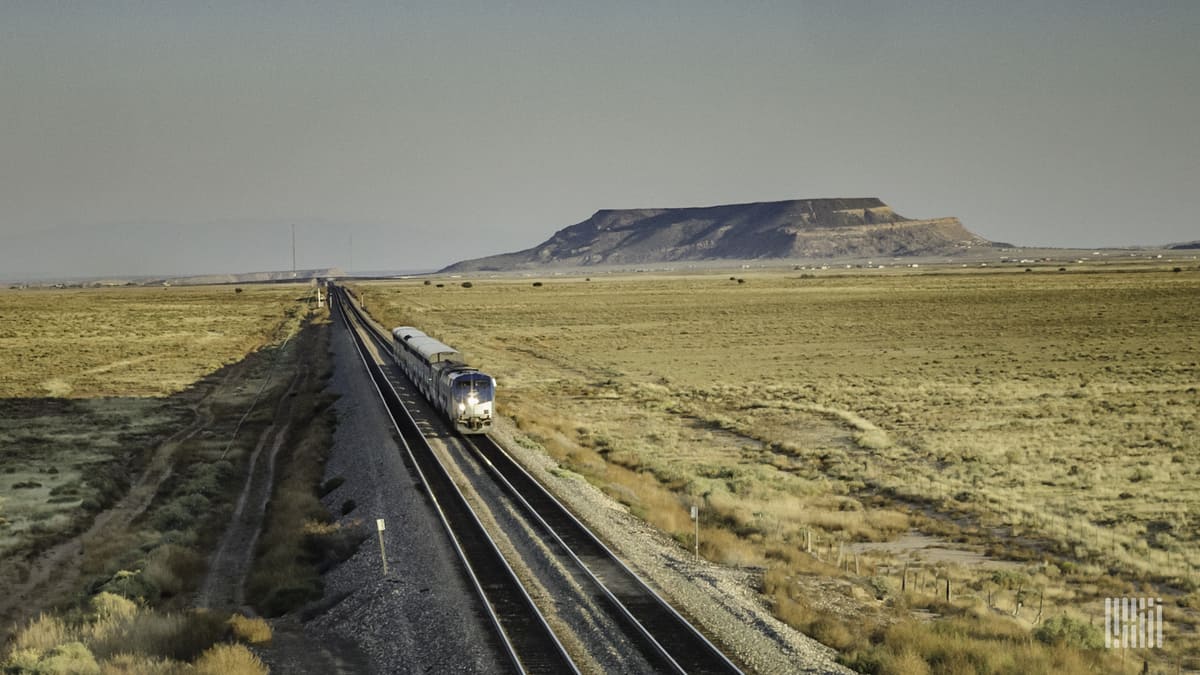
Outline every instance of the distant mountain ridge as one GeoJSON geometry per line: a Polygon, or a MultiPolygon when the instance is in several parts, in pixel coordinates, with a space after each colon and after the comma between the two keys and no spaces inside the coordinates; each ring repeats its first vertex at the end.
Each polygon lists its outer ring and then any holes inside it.
{"type": "Polygon", "coordinates": [[[602,210],[583,222],[561,229],[543,243],[525,250],[459,262],[444,268],[442,272],[505,271],[553,266],[569,267],[711,260],[748,260],[778,258],[870,257],[948,254],[969,247],[992,244],[967,230],[957,218],[915,220],[903,217],[878,198],[841,198],[837,199],[810,199],[685,208],[602,210]]]}

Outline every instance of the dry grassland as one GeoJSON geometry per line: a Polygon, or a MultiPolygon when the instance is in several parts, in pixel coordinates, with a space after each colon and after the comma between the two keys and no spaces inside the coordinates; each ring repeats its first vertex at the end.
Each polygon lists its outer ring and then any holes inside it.
{"type": "MultiPolygon", "coordinates": [[[[296,286],[249,287],[242,293],[232,287],[0,291],[0,557],[39,549],[76,531],[121,496],[156,444],[187,425],[199,412],[194,408],[199,392],[189,388],[252,352],[282,341],[299,323],[307,289],[296,286]]],[[[244,411],[257,392],[250,377],[245,387],[206,414],[216,417],[227,411],[244,411]]],[[[223,449],[228,440],[199,435],[185,450],[192,454],[223,449]]]]}
{"type": "MultiPolygon", "coordinates": [[[[1059,614],[1102,624],[1104,595],[1166,594],[1176,631],[1171,663],[1199,664],[1195,635],[1200,529],[1200,273],[1164,268],[1122,274],[1102,271],[818,276],[780,273],[745,276],[745,284],[725,276],[583,280],[474,280],[470,289],[455,281],[362,284],[370,311],[386,325],[412,324],[463,350],[470,361],[497,377],[499,407],[568,471],[582,474],[687,546],[691,544],[690,504],[702,509],[701,551],[718,562],[771,567],[780,614],[791,600],[780,589],[812,572],[846,579],[897,606],[923,605],[938,614],[1012,615],[1026,629],[1059,614]],[[866,554],[851,567],[851,542],[888,540],[915,527],[1019,564],[1009,578],[990,568],[913,557],[924,586],[899,588],[900,555],[866,554]],[[932,607],[930,581],[949,578],[956,588],[956,602],[932,607]],[[803,554],[812,540],[824,563],[803,554]]],[[[878,672],[901,672],[876,661],[857,665],[878,672]]],[[[811,630],[819,613],[795,617],[794,622],[811,630]]]]}
{"type": "Polygon", "coordinates": [[[268,642],[271,636],[271,628],[262,619],[247,619],[237,614],[228,620],[203,610],[165,614],[151,611],[124,597],[106,592],[97,594],[73,621],[50,615],[42,615],[22,628],[15,636],[1,665],[10,673],[137,673],[143,675],[164,675],[176,673],[191,673],[221,675],[266,675],[269,669],[244,645],[268,642]]]}
{"type": "Polygon", "coordinates": [[[270,427],[292,421],[273,417],[285,408],[310,426],[288,437],[320,456],[330,429],[316,402],[331,371],[326,348],[328,322],[310,312],[311,288],[295,285],[272,286],[0,292],[0,589],[0,637],[14,635],[0,658],[0,667],[22,672],[177,672],[264,673],[267,669],[243,645],[219,644],[231,639],[257,644],[271,639],[269,625],[213,611],[187,609],[207,569],[206,558],[227,524],[252,451],[270,427]],[[51,607],[59,611],[26,620],[51,607]]]}
{"type": "Polygon", "coordinates": [[[233,287],[202,287],[0,291],[0,397],[160,397],[179,392],[202,377],[266,344],[283,319],[297,312],[296,297],[306,292],[296,286],[254,286],[237,293],[233,287]]]}

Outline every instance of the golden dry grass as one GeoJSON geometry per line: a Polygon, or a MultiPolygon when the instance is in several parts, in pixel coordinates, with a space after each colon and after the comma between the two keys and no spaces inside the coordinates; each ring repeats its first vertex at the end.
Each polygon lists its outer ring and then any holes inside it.
{"type": "Polygon", "coordinates": [[[265,620],[259,617],[246,617],[236,613],[228,620],[234,635],[237,639],[250,644],[265,644],[271,641],[273,634],[270,624],[265,620]]]}
{"type": "MultiPolygon", "coordinates": [[[[251,354],[277,344],[296,328],[307,303],[307,286],[251,287],[238,294],[231,287],[0,291],[0,557],[73,534],[95,513],[107,507],[128,488],[129,466],[138,466],[153,446],[195,418],[193,385],[251,354]]],[[[221,403],[229,409],[213,409],[213,415],[240,415],[258,392],[247,377],[247,386],[221,403]]],[[[196,448],[217,443],[200,437],[191,442],[196,448]]]]}
{"type": "MultiPolygon", "coordinates": [[[[19,630],[0,663],[6,672],[84,673],[153,673],[158,675],[182,672],[225,673],[265,673],[267,668],[242,645],[222,643],[231,624],[243,618],[238,615],[227,620],[203,610],[195,610],[185,613],[160,613],[114,594],[102,593],[92,598],[89,610],[73,621],[44,614],[19,630]]],[[[243,620],[233,626],[233,637],[255,643],[269,641],[270,628],[260,620],[243,620]]]]}
{"type": "Polygon", "coordinates": [[[204,376],[277,339],[286,316],[294,316],[303,306],[295,301],[308,291],[303,286],[252,286],[237,294],[232,287],[142,288],[0,291],[0,397],[30,397],[163,396],[178,392],[204,376]]]}
{"type": "Polygon", "coordinates": [[[567,471],[581,474],[684,543],[691,541],[686,507],[700,503],[705,525],[730,536],[713,534],[706,554],[717,560],[759,562],[773,547],[798,548],[813,534],[822,542],[887,539],[913,525],[982,545],[999,557],[1057,561],[1067,572],[1054,583],[1093,586],[1063,592],[1062,601],[1082,603],[1106,592],[1139,589],[1146,580],[1193,585],[1200,565],[1200,433],[1200,273],[1166,270],[1110,272],[867,275],[806,278],[783,274],[745,275],[742,285],[720,275],[592,280],[476,280],[470,289],[417,282],[366,284],[372,314],[385,325],[415,325],[462,350],[470,361],[497,377],[499,409],[567,471]]]}
{"type": "MultiPolygon", "coordinates": [[[[17,320],[0,326],[0,342],[10,348],[3,358],[37,353],[36,370],[13,370],[12,361],[0,361],[0,514],[0,550],[9,579],[20,580],[23,556],[83,530],[95,515],[121,499],[134,481],[145,478],[157,491],[127,528],[84,543],[77,565],[84,597],[99,590],[89,613],[47,617],[22,630],[4,665],[39,672],[264,672],[262,664],[243,648],[225,647],[200,655],[231,633],[255,643],[271,639],[266,622],[245,620],[232,627],[228,616],[202,611],[166,611],[185,607],[207,569],[207,557],[243,481],[243,461],[266,426],[287,421],[271,419],[295,369],[327,374],[325,343],[310,336],[327,333],[327,326],[307,319],[308,287],[284,286],[234,292],[233,288],[27,292],[0,294],[0,312],[17,320]],[[304,350],[309,341],[322,349],[315,355],[304,350]],[[170,467],[161,484],[152,477],[170,467]],[[61,384],[52,390],[44,386],[47,379],[61,384]]],[[[35,609],[81,593],[64,581],[36,599],[35,609]]],[[[305,419],[311,410],[295,411],[305,419]]]]}
{"type": "Polygon", "coordinates": [[[243,645],[234,644],[230,645],[216,645],[202,655],[195,663],[195,667],[197,675],[266,675],[269,670],[259,659],[243,645]]]}

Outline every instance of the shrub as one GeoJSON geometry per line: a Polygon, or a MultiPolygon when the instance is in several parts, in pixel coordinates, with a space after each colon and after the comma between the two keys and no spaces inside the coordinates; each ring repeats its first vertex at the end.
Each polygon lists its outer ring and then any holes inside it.
{"type": "Polygon", "coordinates": [[[158,510],[153,517],[154,527],[162,531],[189,529],[197,519],[207,512],[209,505],[209,501],[203,494],[186,494],[171,501],[158,510]]]}
{"type": "Polygon", "coordinates": [[[23,673],[36,673],[38,670],[38,662],[42,653],[33,650],[23,649],[12,649],[8,653],[5,659],[0,664],[4,668],[4,672],[23,673]]]}
{"type": "Polygon", "coordinates": [[[918,654],[913,650],[905,648],[899,652],[889,656],[883,660],[880,671],[894,675],[929,675],[931,671],[929,664],[918,654]]]}
{"type": "Polygon", "coordinates": [[[192,549],[173,544],[166,544],[152,551],[148,557],[142,574],[148,582],[156,586],[163,596],[173,596],[185,591],[195,588],[206,569],[206,560],[192,549]]]}
{"type": "Polygon", "coordinates": [[[859,639],[845,624],[829,616],[822,616],[810,626],[809,632],[812,637],[820,642],[837,650],[844,652],[855,646],[859,639]]]}
{"type": "Polygon", "coordinates": [[[885,431],[878,429],[869,429],[855,435],[854,440],[863,450],[882,450],[890,448],[892,443],[885,431]]]}
{"type": "Polygon", "coordinates": [[[317,569],[324,571],[350,558],[357,550],[359,546],[371,533],[361,520],[356,519],[344,524],[332,523],[326,524],[309,521],[305,523],[303,547],[306,555],[316,561],[317,569]]]}
{"type": "Polygon", "coordinates": [[[473,286],[472,282],[466,281],[461,283],[461,287],[464,288],[472,288],[473,286]]]}
{"type": "Polygon", "coordinates": [[[877,600],[882,600],[888,596],[890,592],[888,581],[885,577],[879,576],[872,576],[867,581],[867,585],[877,600]]]}
{"type": "Polygon", "coordinates": [[[93,652],[102,659],[125,653],[133,653],[149,657],[189,661],[227,634],[227,627],[223,617],[203,609],[182,614],[161,614],[136,608],[130,614],[127,606],[120,605],[121,598],[109,599],[110,607],[117,607],[117,612],[105,616],[97,613],[87,630],[93,652]]]}
{"type": "MultiPolygon", "coordinates": [[[[225,616],[202,610],[179,614],[158,614],[114,593],[101,593],[91,598],[89,611],[81,617],[79,627],[73,628],[58,617],[41,615],[16,635],[7,658],[0,665],[4,672],[138,674],[152,673],[160,675],[189,672],[186,662],[195,658],[232,632],[225,616]]],[[[238,635],[261,641],[264,627],[269,640],[270,628],[248,619],[248,623],[238,635]]]]}
{"type": "Polygon", "coordinates": [[[238,644],[222,644],[214,646],[203,653],[194,665],[196,673],[200,675],[266,675],[268,670],[261,660],[248,650],[245,646],[238,644]]]}
{"type": "Polygon", "coordinates": [[[101,674],[106,675],[182,675],[193,672],[187,665],[176,661],[141,655],[124,653],[112,656],[101,664],[101,674]]]}
{"type": "Polygon", "coordinates": [[[271,574],[261,575],[255,578],[255,582],[250,585],[258,607],[266,616],[281,616],[309,602],[317,600],[322,596],[323,588],[320,579],[311,568],[292,565],[271,574]]]}
{"type": "Polygon", "coordinates": [[[33,652],[35,660],[43,653],[57,646],[73,639],[74,631],[70,630],[66,623],[57,616],[42,614],[28,623],[25,627],[17,633],[13,643],[13,651],[26,651],[33,652]]]}
{"type": "Polygon", "coordinates": [[[262,618],[254,617],[246,617],[236,613],[229,620],[233,635],[239,640],[252,644],[264,644],[270,642],[273,634],[270,624],[262,618]]]}
{"type": "Polygon", "coordinates": [[[175,638],[181,636],[184,630],[184,618],[179,615],[161,615],[139,612],[131,616],[98,621],[89,628],[92,636],[91,643],[96,654],[103,658],[125,652],[138,653],[156,657],[174,657],[174,650],[172,644],[175,638]]]}
{"type": "Polygon", "coordinates": [[[157,600],[160,594],[160,590],[154,582],[140,571],[120,570],[109,578],[98,590],[131,599],[138,598],[145,600],[157,600]]]}
{"type": "Polygon", "coordinates": [[[1051,618],[1036,628],[1033,633],[1035,638],[1046,644],[1053,645],[1065,645],[1088,649],[1100,649],[1103,645],[1103,639],[1101,629],[1065,615],[1051,618]]]}
{"type": "Polygon", "coordinates": [[[223,488],[223,484],[227,483],[227,478],[233,474],[233,465],[225,459],[211,463],[198,463],[192,467],[187,481],[180,492],[187,493],[194,493],[210,498],[214,498],[221,494],[223,488]]]}
{"type": "Polygon", "coordinates": [[[74,675],[99,675],[101,671],[98,662],[90,650],[83,644],[79,642],[70,642],[54,648],[38,661],[36,672],[53,673],[70,673],[74,675]]]}
{"type": "Polygon", "coordinates": [[[91,599],[92,612],[96,622],[123,622],[131,618],[139,612],[137,604],[126,598],[116,594],[106,592],[102,592],[91,599]]]}

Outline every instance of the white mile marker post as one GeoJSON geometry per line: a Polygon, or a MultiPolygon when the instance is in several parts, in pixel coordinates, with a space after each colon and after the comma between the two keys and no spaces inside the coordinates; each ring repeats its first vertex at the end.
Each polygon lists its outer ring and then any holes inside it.
{"type": "Polygon", "coordinates": [[[384,538],[383,533],[385,529],[385,524],[384,519],[377,519],[377,529],[381,551],[381,555],[383,567],[383,574],[385,578],[388,574],[387,567],[386,553],[384,546],[384,538]]]}
{"type": "Polygon", "coordinates": [[[690,514],[692,519],[695,523],[695,535],[694,540],[695,552],[695,556],[697,560],[699,559],[698,546],[699,529],[698,506],[692,504],[690,514]]]}

